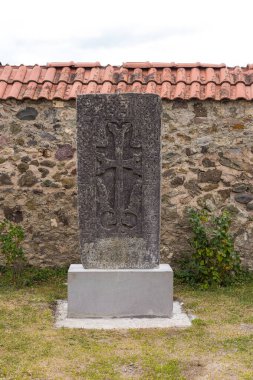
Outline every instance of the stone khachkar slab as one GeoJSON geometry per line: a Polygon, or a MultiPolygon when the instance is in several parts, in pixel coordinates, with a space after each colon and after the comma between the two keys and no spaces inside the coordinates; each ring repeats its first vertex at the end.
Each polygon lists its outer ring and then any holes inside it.
{"type": "Polygon", "coordinates": [[[157,95],[149,94],[99,95],[78,95],[77,106],[78,200],[79,228],[82,264],[71,264],[68,273],[68,318],[100,318],[171,317],[173,306],[173,272],[169,265],[159,263],[160,207],[160,180],[161,172],[160,163],[161,101],[157,95]]]}
{"type": "Polygon", "coordinates": [[[160,189],[161,163],[160,156],[161,102],[159,96],[151,94],[130,94],[115,94],[105,95],[99,94],[83,95],[77,96],[77,140],[78,162],[78,201],[81,256],[84,268],[110,269],[139,268],[156,268],[159,264],[160,210],[160,189]]]}

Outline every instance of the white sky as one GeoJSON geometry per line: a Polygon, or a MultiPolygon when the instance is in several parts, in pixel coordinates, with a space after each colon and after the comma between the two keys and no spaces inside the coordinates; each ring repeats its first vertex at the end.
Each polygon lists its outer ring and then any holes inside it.
{"type": "Polygon", "coordinates": [[[119,65],[123,62],[132,61],[140,61],[190,63],[198,61],[204,63],[225,63],[229,66],[239,65],[244,66],[248,63],[253,63],[253,0],[145,0],[41,0],[6,0],[0,2],[1,21],[0,26],[0,61],[4,64],[44,64],[48,62],[63,61],[89,62],[98,61],[104,65],[108,64],[119,65]]]}

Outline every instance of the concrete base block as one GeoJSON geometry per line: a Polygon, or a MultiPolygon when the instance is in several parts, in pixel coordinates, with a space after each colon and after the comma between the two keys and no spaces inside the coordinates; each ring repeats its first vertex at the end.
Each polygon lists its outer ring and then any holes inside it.
{"type": "Polygon", "coordinates": [[[124,329],[134,329],[167,328],[186,328],[191,326],[191,318],[183,311],[182,306],[178,301],[174,301],[173,306],[173,315],[169,318],[158,318],[160,317],[152,318],[68,318],[67,315],[68,306],[67,301],[63,300],[57,300],[55,328],[67,328],[107,330],[124,329]]]}
{"type": "Polygon", "coordinates": [[[84,269],[81,264],[72,264],[69,269],[68,274],[68,307],[67,318],[96,318],[115,317],[120,318],[127,317],[131,318],[144,317],[171,317],[173,310],[173,272],[170,266],[166,264],[161,264],[158,268],[150,269],[84,269]]]}

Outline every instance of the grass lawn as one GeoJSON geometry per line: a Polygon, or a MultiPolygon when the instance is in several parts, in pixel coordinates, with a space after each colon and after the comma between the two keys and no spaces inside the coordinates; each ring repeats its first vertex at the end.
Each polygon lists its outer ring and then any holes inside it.
{"type": "Polygon", "coordinates": [[[53,380],[62,379],[118,379],[169,379],[173,380],[194,379],[242,379],[253,380],[253,279],[243,284],[224,289],[202,291],[175,284],[175,296],[184,302],[185,308],[188,312],[197,315],[191,328],[183,329],[160,329],[109,331],[54,329],[54,307],[56,299],[65,299],[67,294],[65,273],[55,275],[49,276],[47,280],[36,285],[17,288],[6,285],[6,274],[0,274],[0,379],[24,380],[29,379],[53,380]]]}

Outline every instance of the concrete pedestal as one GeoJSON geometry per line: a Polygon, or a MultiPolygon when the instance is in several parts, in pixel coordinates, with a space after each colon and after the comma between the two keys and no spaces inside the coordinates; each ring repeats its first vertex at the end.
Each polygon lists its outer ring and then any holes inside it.
{"type": "Polygon", "coordinates": [[[81,264],[72,264],[69,269],[68,274],[68,318],[95,318],[116,317],[120,318],[127,317],[133,318],[140,317],[171,317],[173,309],[173,272],[170,266],[166,264],[161,264],[158,268],[152,269],[84,269],[81,264]]]}

